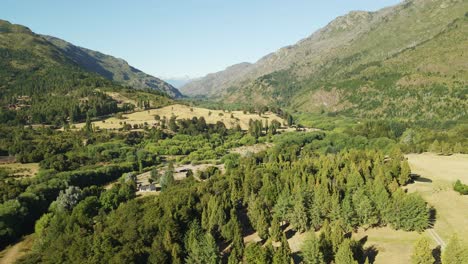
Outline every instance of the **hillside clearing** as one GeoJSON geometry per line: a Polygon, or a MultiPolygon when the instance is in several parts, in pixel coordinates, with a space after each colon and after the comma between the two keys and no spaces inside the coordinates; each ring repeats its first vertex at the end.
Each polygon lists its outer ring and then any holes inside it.
{"type": "Polygon", "coordinates": [[[407,156],[412,172],[413,173],[420,176],[414,183],[407,186],[409,192],[419,192],[427,202],[436,209],[436,221],[434,229],[446,243],[454,233],[459,234],[461,239],[468,245],[468,239],[466,235],[468,234],[468,196],[462,196],[455,192],[452,188],[453,183],[458,179],[465,183],[468,183],[468,155],[459,154],[450,156],[442,156],[430,153],[422,154],[411,154],[407,156]]]}
{"type": "MultiPolygon", "coordinates": [[[[215,165],[213,164],[199,164],[197,165],[188,164],[184,165],[175,166],[173,176],[174,180],[178,181],[186,179],[187,177],[186,175],[189,170],[191,170],[196,180],[201,181],[201,180],[197,178],[197,172],[203,171],[212,166],[216,167],[223,173],[225,170],[224,164],[215,165]]],[[[137,185],[141,185],[144,186],[150,184],[149,180],[151,176],[151,170],[137,175],[137,185]]],[[[154,184],[158,191],[137,191],[137,196],[145,196],[151,194],[159,194],[161,186],[160,184],[154,184]]],[[[164,175],[167,169],[167,166],[163,169],[158,169],[159,175],[164,175]]]]}
{"type": "MultiPolygon", "coordinates": [[[[352,234],[354,239],[366,241],[364,247],[369,253],[372,260],[372,255],[374,255],[375,259],[374,263],[384,264],[403,263],[411,263],[411,256],[414,245],[419,238],[425,234],[420,234],[416,232],[407,232],[400,230],[395,230],[389,227],[384,227],[380,228],[373,228],[366,230],[360,228],[357,232],[352,234]]],[[[436,247],[435,242],[432,246],[436,247]]]]}
{"type": "Polygon", "coordinates": [[[229,152],[232,153],[236,153],[242,156],[247,156],[250,154],[254,154],[259,152],[264,151],[273,146],[273,144],[271,143],[259,143],[257,144],[256,144],[248,146],[243,146],[231,149],[229,152]]]}
{"type": "Polygon", "coordinates": [[[7,248],[0,252],[0,264],[10,264],[14,263],[20,258],[26,254],[30,251],[33,245],[34,241],[33,235],[28,235],[23,238],[17,243],[7,248]]]}
{"type": "MultiPolygon", "coordinates": [[[[215,124],[218,122],[223,122],[227,128],[233,128],[240,124],[241,129],[246,130],[249,128],[249,120],[262,120],[265,124],[267,121],[270,123],[275,120],[283,124],[284,120],[278,116],[272,113],[267,113],[260,116],[257,114],[246,113],[239,111],[226,112],[222,110],[212,110],[204,108],[194,107],[178,104],[172,105],[156,109],[146,110],[122,115],[123,119],[112,117],[102,120],[92,122],[95,127],[107,129],[117,129],[121,128],[123,123],[134,125],[143,125],[146,123],[151,126],[156,124],[155,116],[159,115],[162,120],[165,117],[168,121],[172,116],[176,116],[177,119],[187,119],[204,117],[207,123],[211,124],[215,124]]],[[[76,128],[82,128],[86,123],[78,123],[80,124],[75,124],[76,128]]]]}
{"type": "Polygon", "coordinates": [[[16,163],[10,163],[0,164],[0,168],[4,168],[11,171],[12,172],[14,176],[24,176],[29,177],[33,176],[38,172],[39,168],[39,163],[18,163],[14,162],[16,163]]]}

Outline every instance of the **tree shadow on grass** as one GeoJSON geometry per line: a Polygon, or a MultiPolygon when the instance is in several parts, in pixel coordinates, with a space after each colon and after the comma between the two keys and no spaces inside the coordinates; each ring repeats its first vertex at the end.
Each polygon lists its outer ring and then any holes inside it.
{"type": "Polygon", "coordinates": [[[421,175],[417,174],[411,174],[411,178],[413,182],[431,183],[432,183],[432,180],[428,178],[422,177],[421,175]]]}
{"type": "Polygon", "coordinates": [[[302,257],[301,257],[299,252],[294,252],[296,253],[292,253],[291,256],[293,260],[293,263],[296,264],[302,263],[302,257]]]}
{"type": "Polygon", "coordinates": [[[434,264],[441,264],[441,248],[442,247],[438,246],[432,250],[432,254],[435,260],[434,264]]]}
{"type": "Polygon", "coordinates": [[[364,258],[367,258],[369,261],[369,263],[374,263],[379,251],[378,250],[374,245],[372,245],[364,249],[364,258]]]}
{"type": "Polygon", "coordinates": [[[294,236],[294,235],[298,232],[291,229],[290,229],[286,231],[285,234],[287,239],[289,239],[294,236]]]}
{"type": "Polygon", "coordinates": [[[247,215],[247,209],[245,208],[241,208],[241,209],[237,211],[237,216],[241,224],[242,228],[242,233],[243,237],[245,237],[253,234],[256,232],[252,226],[247,215]]]}
{"type": "Polygon", "coordinates": [[[433,207],[432,206],[429,210],[429,228],[433,228],[435,224],[437,215],[437,212],[435,208],[433,207]]]}

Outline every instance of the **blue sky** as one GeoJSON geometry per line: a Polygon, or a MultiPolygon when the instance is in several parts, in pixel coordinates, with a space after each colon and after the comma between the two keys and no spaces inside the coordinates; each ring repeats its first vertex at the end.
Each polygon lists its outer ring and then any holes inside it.
{"type": "Polygon", "coordinates": [[[118,0],[81,0],[77,1],[59,0],[2,0],[0,11],[0,19],[27,26],[37,33],[55,36],[84,47],[125,59],[132,65],[150,74],[164,78],[186,76],[196,77],[221,70],[230,65],[245,61],[254,62],[263,56],[284,46],[292,44],[306,37],[338,16],[353,10],[367,10],[372,11],[391,5],[398,4],[399,0],[326,0],[321,1],[307,0],[168,0],[162,1],[134,0],[130,1],[118,0]]]}

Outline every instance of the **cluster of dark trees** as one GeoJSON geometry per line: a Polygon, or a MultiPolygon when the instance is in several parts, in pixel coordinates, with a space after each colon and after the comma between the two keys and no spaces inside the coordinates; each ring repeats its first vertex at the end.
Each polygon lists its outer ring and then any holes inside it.
{"type": "MultiPolygon", "coordinates": [[[[215,124],[207,124],[204,117],[194,117],[191,119],[177,119],[176,116],[172,116],[169,120],[168,127],[171,131],[193,136],[200,135],[200,134],[205,135],[218,134],[223,136],[227,135],[228,130],[223,122],[219,121],[215,124]]],[[[236,127],[236,131],[240,131],[240,127],[236,127]]]]}
{"type": "MultiPolygon", "coordinates": [[[[292,255],[286,240],[285,230],[288,226],[295,232],[322,229],[323,237],[310,239],[303,251],[302,258],[307,263],[317,255],[323,262],[350,263],[345,261],[362,261],[365,257],[360,244],[347,238],[352,230],[361,226],[367,227],[389,225],[397,229],[422,231],[429,225],[429,207],[417,194],[406,194],[400,187],[410,180],[409,166],[398,149],[385,153],[374,149],[355,149],[352,143],[333,152],[322,151],[338,143],[323,133],[296,134],[275,137],[276,146],[268,151],[242,158],[238,155],[227,155],[222,159],[226,166],[226,173],[222,174],[213,169],[206,173],[209,179],[199,183],[192,177],[180,182],[172,182],[158,196],[140,199],[132,199],[128,192],[122,189],[76,195],[77,191],[62,191],[49,210],[35,225],[40,238],[32,254],[23,259],[20,263],[54,262],[145,263],[217,263],[221,260],[230,263],[290,263],[292,255]],[[263,239],[261,243],[243,244],[243,236],[256,232],[263,239]]],[[[67,174],[72,180],[71,185],[86,189],[79,177],[74,178],[67,174]]],[[[87,182],[96,181],[92,176],[87,182]]]]}
{"type": "Polygon", "coordinates": [[[277,130],[281,127],[281,123],[280,122],[276,120],[272,120],[270,124],[269,124],[267,119],[264,123],[262,120],[254,120],[250,119],[249,121],[249,125],[248,134],[249,134],[256,139],[265,135],[273,135],[277,134],[277,130]]]}
{"type": "Polygon", "coordinates": [[[99,88],[116,85],[96,74],[86,72],[69,63],[59,65],[52,63],[45,63],[42,58],[27,50],[18,50],[0,49],[0,79],[6,84],[0,92],[0,123],[20,124],[43,123],[58,125],[63,124],[70,120],[74,121],[83,120],[88,112],[92,117],[112,113],[118,111],[116,102],[102,92],[95,91],[99,88]],[[12,60],[19,65],[27,65],[28,67],[17,68],[11,65],[12,60]]]}

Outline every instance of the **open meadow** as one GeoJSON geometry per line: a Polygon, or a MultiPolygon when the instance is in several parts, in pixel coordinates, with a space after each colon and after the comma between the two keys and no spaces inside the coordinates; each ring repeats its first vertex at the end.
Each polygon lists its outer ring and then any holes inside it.
{"type": "MultiPolygon", "coordinates": [[[[179,104],[175,104],[161,108],[139,111],[128,114],[123,114],[121,119],[115,117],[111,117],[106,119],[92,122],[95,127],[107,129],[117,129],[122,128],[124,122],[131,125],[144,125],[145,123],[151,126],[156,124],[155,116],[157,115],[162,119],[165,117],[168,121],[172,116],[176,116],[177,119],[187,119],[204,117],[208,124],[215,124],[218,122],[223,122],[227,128],[233,128],[239,125],[243,130],[247,130],[249,127],[249,120],[262,120],[265,124],[267,121],[270,123],[275,120],[283,124],[284,120],[278,116],[270,112],[264,114],[260,116],[257,114],[245,113],[242,111],[234,111],[212,110],[204,108],[195,107],[179,104]]],[[[80,124],[75,124],[76,128],[82,128],[86,123],[78,123],[80,124]]]]}
{"type": "Polygon", "coordinates": [[[16,163],[6,163],[0,164],[0,168],[3,168],[8,170],[12,172],[14,176],[23,177],[28,177],[33,176],[38,172],[39,168],[39,164],[37,163],[18,163],[14,162],[16,163]]]}
{"type": "Polygon", "coordinates": [[[456,180],[460,180],[467,185],[468,181],[468,155],[457,154],[449,156],[442,156],[430,153],[424,153],[422,154],[411,154],[407,155],[408,160],[413,174],[420,175],[419,179],[416,179],[415,183],[407,186],[409,192],[419,192],[427,202],[436,209],[436,220],[434,229],[446,243],[455,232],[468,246],[468,196],[462,196],[453,190],[453,185],[456,180]]]}

